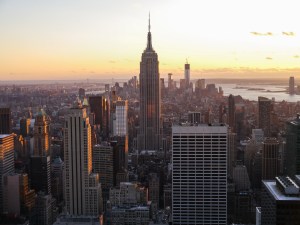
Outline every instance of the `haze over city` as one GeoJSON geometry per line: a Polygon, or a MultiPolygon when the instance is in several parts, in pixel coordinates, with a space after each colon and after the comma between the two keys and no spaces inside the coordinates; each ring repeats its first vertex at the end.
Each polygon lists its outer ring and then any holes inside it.
{"type": "Polygon", "coordinates": [[[257,78],[286,79],[290,76],[298,77],[300,70],[299,64],[300,56],[299,24],[300,18],[297,1],[290,0],[284,1],[238,1],[234,0],[224,1],[176,1],[172,0],[160,1],[136,1],[99,1],[95,0],[85,1],[57,1],[30,1],[0,0],[0,25],[1,29],[0,44],[0,80],[52,80],[128,78],[139,73],[140,52],[145,48],[148,15],[150,10],[153,47],[159,55],[159,66],[161,77],[166,77],[169,72],[173,73],[174,79],[179,79],[182,75],[184,69],[182,65],[188,60],[191,65],[191,79],[198,78],[237,78],[246,79],[257,78]]]}

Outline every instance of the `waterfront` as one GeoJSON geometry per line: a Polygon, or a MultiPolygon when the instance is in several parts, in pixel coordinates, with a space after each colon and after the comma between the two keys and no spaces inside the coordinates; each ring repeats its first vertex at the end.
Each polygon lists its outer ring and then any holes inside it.
{"type": "Polygon", "coordinates": [[[235,95],[240,95],[242,98],[247,99],[253,101],[257,101],[259,96],[268,97],[266,98],[272,99],[274,98],[276,102],[283,101],[291,102],[295,102],[300,101],[300,95],[290,95],[286,92],[287,86],[282,85],[278,85],[254,84],[245,85],[229,84],[220,83],[215,86],[217,87],[221,86],[224,92],[224,96],[227,96],[231,94],[237,96],[235,95]]]}

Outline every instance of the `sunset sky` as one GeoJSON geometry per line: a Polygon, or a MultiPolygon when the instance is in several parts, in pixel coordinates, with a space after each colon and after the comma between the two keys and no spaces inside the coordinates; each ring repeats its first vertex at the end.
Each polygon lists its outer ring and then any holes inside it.
{"type": "Polygon", "coordinates": [[[151,29],[154,49],[158,54],[161,77],[165,77],[170,72],[174,74],[174,79],[180,79],[183,75],[184,64],[187,58],[191,66],[191,79],[202,78],[248,78],[257,77],[286,78],[290,76],[300,77],[300,24],[299,1],[293,0],[187,0],[40,0],[0,0],[0,80],[100,79],[105,78],[128,78],[139,73],[139,64],[142,53],[146,46],[149,10],[151,14],[151,29]]]}

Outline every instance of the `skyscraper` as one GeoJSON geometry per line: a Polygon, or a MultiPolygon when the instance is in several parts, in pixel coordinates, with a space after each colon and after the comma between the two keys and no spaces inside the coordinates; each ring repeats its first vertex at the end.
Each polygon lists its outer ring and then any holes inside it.
{"type": "Polygon", "coordinates": [[[228,124],[229,126],[232,130],[233,132],[235,129],[235,103],[234,96],[230,94],[228,98],[228,124]]]}
{"type": "Polygon", "coordinates": [[[299,186],[289,177],[280,176],[275,178],[274,180],[266,180],[262,181],[263,185],[262,195],[261,202],[261,225],[298,225],[300,220],[300,207],[299,186]]]}
{"type": "Polygon", "coordinates": [[[13,135],[5,134],[0,134],[0,214],[3,213],[4,205],[4,192],[3,187],[4,187],[3,183],[3,179],[5,175],[9,174],[14,172],[14,139],[13,135]]]}
{"type": "Polygon", "coordinates": [[[64,137],[64,153],[65,165],[64,169],[65,175],[65,199],[67,212],[71,215],[81,215],[98,216],[100,212],[101,188],[99,181],[99,174],[92,174],[92,157],[91,134],[91,129],[86,111],[86,108],[83,108],[80,102],[76,102],[70,110],[68,115],[65,116],[64,137]]]}
{"type": "Polygon", "coordinates": [[[30,128],[30,119],[26,118],[22,118],[20,121],[20,136],[21,134],[24,138],[25,137],[29,134],[30,128]]]}
{"type": "Polygon", "coordinates": [[[289,80],[289,94],[291,95],[295,94],[295,82],[294,77],[290,77],[289,80]]]}
{"type": "Polygon", "coordinates": [[[157,54],[152,47],[152,39],[150,29],[150,17],[149,15],[148,37],[147,42],[147,46],[142,55],[142,59],[140,63],[140,73],[139,77],[140,81],[140,108],[139,121],[140,131],[138,135],[138,150],[159,150],[160,146],[160,133],[161,123],[160,119],[161,115],[161,101],[160,84],[159,65],[158,58],[157,54]]]}
{"type": "Polygon", "coordinates": [[[30,170],[31,188],[32,188],[37,192],[41,191],[45,193],[47,195],[51,194],[51,185],[50,156],[34,156],[30,158],[30,170]]]}
{"type": "Polygon", "coordinates": [[[222,224],[226,224],[227,220],[227,130],[227,126],[214,126],[202,125],[200,126],[173,126],[172,130],[173,150],[172,160],[173,162],[173,173],[172,178],[173,184],[172,188],[173,216],[173,225],[222,224]]]}
{"type": "Polygon", "coordinates": [[[49,118],[43,109],[41,109],[35,118],[34,129],[34,156],[48,156],[49,154],[50,145],[49,142],[50,142],[49,135],[49,122],[50,124],[49,118]]]}
{"type": "Polygon", "coordinates": [[[283,170],[284,168],[284,173],[292,177],[297,174],[300,174],[300,115],[298,114],[297,113],[297,117],[295,120],[287,122],[286,125],[287,129],[286,134],[286,149],[284,159],[283,170]]]}
{"type": "Polygon", "coordinates": [[[262,129],[264,132],[265,137],[269,137],[270,135],[271,122],[271,118],[272,104],[270,99],[263,97],[258,96],[258,109],[259,113],[258,122],[258,128],[262,129]]]}
{"type": "Polygon", "coordinates": [[[110,110],[109,101],[107,97],[98,95],[100,96],[89,96],[89,100],[90,112],[95,114],[95,119],[94,124],[96,125],[100,125],[100,127],[102,134],[103,137],[108,137],[109,135],[109,123],[110,117],[109,119],[110,110]]]}
{"type": "Polygon", "coordinates": [[[115,116],[115,120],[113,120],[113,135],[116,136],[127,136],[128,134],[128,119],[127,121],[128,115],[128,101],[126,100],[118,100],[117,102],[116,100],[115,116]]]}
{"type": "Polygon", "coordinates": [[[10,108],[0,108],[0,134],[10,134],[11,132],[11,119],[10,108]]]}
{"type": "Polygon", "coordinates": [[[190,64],[187,62],[186,61],[185,68],[185,76],[186,88],[189,88],[190,82],[190,64]]]}
{"type": "Polygon", "coordinates": [[[279,164],[279,141],[275,138],[266,138],[263,143],[262,160],[262,179],[268,180],[273,179],[279,174],[280,165],[279,164]]]}

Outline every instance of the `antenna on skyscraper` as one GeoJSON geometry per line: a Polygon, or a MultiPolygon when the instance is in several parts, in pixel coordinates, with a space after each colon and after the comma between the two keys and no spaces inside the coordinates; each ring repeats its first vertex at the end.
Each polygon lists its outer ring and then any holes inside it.
{"type": "Polygon", "coordinates": [[[149,10],[149,15],[148,28],[149,33],[151,28],[150,21],[150,12],[149,10]]]}

